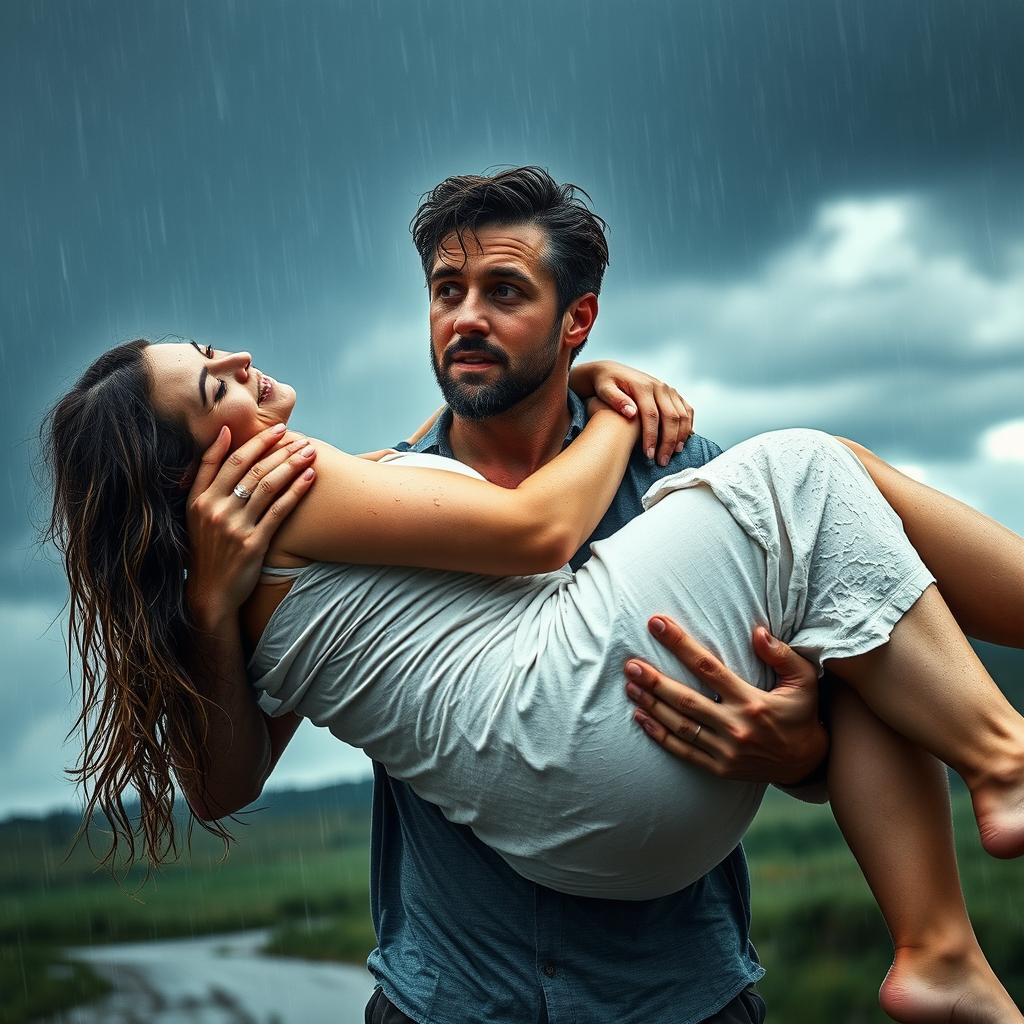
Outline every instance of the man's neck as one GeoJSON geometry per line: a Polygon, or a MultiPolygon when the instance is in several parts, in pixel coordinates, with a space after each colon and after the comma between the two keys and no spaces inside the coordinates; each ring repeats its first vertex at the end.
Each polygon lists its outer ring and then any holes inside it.
{"type": "Polygon", "coordinates": [[[560,453],[571,422],[566,380],[554,374],[555,378],[507,412],[487,419],[474,421],[454,416],[449,433],[449,442],[456,459],[475,469],[494,484],[510,488],[518,486],[523,480],[560,453]]]}

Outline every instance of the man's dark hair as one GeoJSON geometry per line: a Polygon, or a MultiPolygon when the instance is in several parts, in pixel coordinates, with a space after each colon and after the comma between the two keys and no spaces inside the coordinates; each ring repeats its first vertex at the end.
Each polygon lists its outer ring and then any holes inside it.
{"type": "Polygon", "coordinates": [[[575,184],[558,184],[546,170],[532,165],[499,171],[490,176],[466,175],[448,177],[423,196],[409,227],[428,281],[440,243],[453,232],[465,258],[466,252],[465,236],[485,226],[534,223],[548,234],[544,262],[555,278],[560,316],[576,298],[589,292],[599,294],[604,271],[609,261],[605,221],[583,202],[591,197],[575,184]]]}

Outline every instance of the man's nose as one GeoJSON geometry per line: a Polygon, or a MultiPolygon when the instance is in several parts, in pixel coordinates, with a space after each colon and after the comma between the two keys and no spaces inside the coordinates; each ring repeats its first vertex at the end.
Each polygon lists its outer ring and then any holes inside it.
{"type": "Polygon", "coordinates": [[[485,315],[481,295],[471,290],[466,295],[459,307],[452,327],[454,334],[464,337],[475,335],[487,336],[490,332],[489,321],[485,315]]]}

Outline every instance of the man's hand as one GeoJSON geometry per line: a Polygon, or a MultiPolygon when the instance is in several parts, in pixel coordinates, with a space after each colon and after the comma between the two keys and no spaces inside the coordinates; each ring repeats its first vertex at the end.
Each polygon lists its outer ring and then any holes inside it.
{"type": "Polygon", "coordinates": [[[675,453],[680,452],[693,432],[694,411],[676,389],[648,374],[616,362],[603,360],[576,365],[570,373],[570,387],[583,398],[596,397],[627,418],[638,416],[642,425],[642,449],[649,459],[657,458],[658,464],[665,467],[675,453]]]}
{"type": "Polygon", "coordinates": [[[679,759],[698,766],[720,778],[787,785],[799,784],[817,769],[827,754],[828,736],[817,716],[818,696],[817,675],[813,665],[760,627],[754,633],[754,651],[777,675],[776,687],[767,693],[741,679],[667,617],[658,615],[649,621],[650,632],[691,671],[698,680],[717,695],[715,701],[635,658],[626,663],[627,694],[638,706],[634,719],[657,743],[679,759]]]}
{"type": "Polygon", "coordinates": [[[286,430],[282,423],[261,432],[228,456],[231,433],[226,426],[204,455],[187,500],[187,521],[191,551],[187,594],[190,607],[199,625],[209,628],[235,613],[256,586],[264,556],[275,532],[312,485],[315,474],[311,467],[316,453],[304,438],[295,439],[266,454],[268,449],[282,441],[286,430]],[[240,484],[252,493],[248,500],[237,497],[233,489],[240,484]]]}

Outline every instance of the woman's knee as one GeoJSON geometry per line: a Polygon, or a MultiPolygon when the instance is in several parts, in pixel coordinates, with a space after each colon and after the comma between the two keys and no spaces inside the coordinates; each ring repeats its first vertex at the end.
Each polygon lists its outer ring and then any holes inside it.
{"type": "Polygon", "coordinates": [[[863,462],[868,458],[877,458],[874,452],[858,442],[838,435],[834,435],[834,439],[848,448],[863,462]]]}

